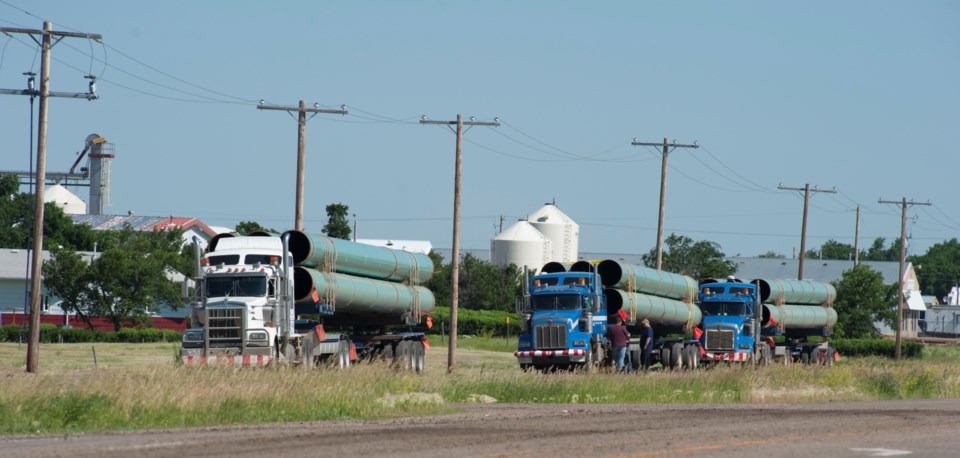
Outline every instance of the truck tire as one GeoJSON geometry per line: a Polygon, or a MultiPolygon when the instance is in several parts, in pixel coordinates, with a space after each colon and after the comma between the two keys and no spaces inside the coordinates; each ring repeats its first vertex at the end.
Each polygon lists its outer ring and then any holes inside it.
{"type": "Polygon", "coordinates": [[[638,371],[641,367],[641,353],[639,349],[635,350],[630,350],[631,362],[631,366],[634,371],[638,371]]]}
{"type": "Polygon", "coordinates": [[[686,347],[685,348],[686,358],[685,360],[686,364],[686,368],[692,370],[697,370],[699,363],[699,352],[697,351],[697,347],[691,345],[686,347]]]}
{"type": "Polygon", "coordinates": [[[682,368],[685,364],[684,359],[683,346],[681,342],[676,342],[671,345],[670,360],[670,369],[678,369],[682,368]]]}
{"type": "Polygon", "coordinates": [[[351,363],[350,358],[350,346],[349,341],[345,340],[340,340],[339,345],[337,356],[337,368],[342,370],[350,367],[351,363]]]}
{"type": "Polygon", "coordinates": [[[424,370],[425,358],[425,348],[422,341],[412,341],[414,351],[413,366],[413,371],[417,374],[422,374],[424,370]]]}
{"type": "Polygon", "coordinates": [[[761,343],[759,348],[757,365],[760,367],[764,367],[769,364],[770,356],[770,350],[768,344],[764,343],[761,343]]]}
{"type": "Polygon", "coordinates": [[[669,369],[670,365],[671,355],[671,351],[669,347],[665,346],[661,348],[660,355],[660,360],[663,370],[669,369]]]}

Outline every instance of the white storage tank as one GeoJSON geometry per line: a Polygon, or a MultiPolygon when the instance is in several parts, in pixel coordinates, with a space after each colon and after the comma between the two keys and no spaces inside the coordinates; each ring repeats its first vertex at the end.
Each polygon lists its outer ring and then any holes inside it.
{"type": "Polygon", "coordinates": [[[579,225],[561,211],[554,204],[548,203],[545,206],[528,216],[527,221],[553,243],[549,261],[564,262],[576,262],[578,258],[579,225]]]}
{"type": "Polygon", "coordinates": [[[60,184],[56,184],[47,188],[44,192],[44,199],[45,203],[53,203],[62,209],[64,213],[69,215],[73,214],[80,215],[86,214],[87,210],[87,204],[79,197],[60,184]]]}
{"type": "Polygon", "coordinates": [[[512,263],[521,269],[525,266],[533,270],[538,269],[549,260],[551,253],[551,241],[526,221],[519,221],[491,240],[491,262],[502,267],[512,263]]]}

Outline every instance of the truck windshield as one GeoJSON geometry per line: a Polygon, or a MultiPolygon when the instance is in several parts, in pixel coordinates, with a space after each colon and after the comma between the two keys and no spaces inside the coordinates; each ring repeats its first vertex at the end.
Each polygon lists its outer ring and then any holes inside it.
{"type": "Polygon", "coordinates": [[[259,276],[207,277],[206,288],[207,297],[241,296],[246,297],[264,297],[267,292],[267,285],[266,276],[259,276]]]}
{"type": "Polygon", "coordinates": [[[580,295],[572,294],[552,294],[550,295],[536,295],[531,297],[531,301],[533,310],[575,310],[580,308],[581,303],[581,299],[580,295]]]}
{"type": "Polygon", "coordinates": [[[746,304],[742,303],[727,303],[718,302],[714,303],[702,303],[699,305],[704,316],[742,316],[746,314],[746,304]]]}

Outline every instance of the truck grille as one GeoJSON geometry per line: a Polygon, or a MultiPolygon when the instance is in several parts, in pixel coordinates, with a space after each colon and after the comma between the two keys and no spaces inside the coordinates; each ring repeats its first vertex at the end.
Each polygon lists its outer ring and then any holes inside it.
{"type": "Polygon", "coordinates": [[[709,351],[718,351],[717,350],[730,351],[734,350],[735,337],[733,330],[706,330],[706,350],[709,351]]]}
{"type": "Polygon", "coordinates": [[[242,346],[243,331],[243,308],[207,308],[207,323],[208,339],[210,347],[238,347],[242,346]]]}
{"type": "Polygon", "coordinates": [[[535,349],[563,349],[567,348],[567,343],[568,329],[565,323],[559,324],[549,324],[536,326],[534,330],[535,344],[535,349]]]}

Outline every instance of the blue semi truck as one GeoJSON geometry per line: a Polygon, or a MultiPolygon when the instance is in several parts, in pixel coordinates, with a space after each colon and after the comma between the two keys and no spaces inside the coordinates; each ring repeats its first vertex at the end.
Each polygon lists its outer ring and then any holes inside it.
{"type": "MultiPolygon", "coordinates": [[[[649,319],[654,329],[654,349],[652,361],[670,369],[694,369],[702,363],[728,361],[748,362],[763,365],[773,362],[788,364],[795,361],[830,363],[836,352],[825,342],[807,343],[807,336],[828,336],[837,317],[831,305],[836,294],[831,285],[812,281],[758,280],[749,283],[733,279],[724,282],[706,280],[699,286],[692,278],[612,260],[567,264],[549,263],[525,283],[528,289],[516,309],[521,314],[522,326],[515,355],[522,369],[577,368],[588,369],[611,365],[611,347],[605,336],[609,321],[623,309],[628,317],[626,324],[634,336],[639,336],[641,320],[649,319]]],[[[640,361],[639,338],[633,337],[630,344],[631,363],[636,370],[640,361]]]]}
{"type": "Polygon", "coordinates": [[[651,321],[655,334],[653,363],[658,362],[669,368],[690,367],[695,363],[699,346],[695,339],[681,337],[700,322],[699,309],[692,303],[697,287],[690,278],[611,260],[590,262],[584,261],[571,264],[549,263],[527,282],[527,291],[517,307],[523,325],[515,354],[522,369],[577,368],[588,369],[612,365],[610,344],[605,336],[610,319],[623,309],[628,316],[627,325],[631,332],[630,355],[633,368],[639,368],[640,361],[639,326],[644,317],[651,321]],[[650,272],[657,272],[654,279],[650,272]]]}
{"type": "Polygon", "coordinates": [[[706,280],[700,286],[697,302],[702,312],[702,360],[707,361],[751,361],[761,365],[776,363],[787,365],[796,362],[831,365],[837,352],[826,340],[837,320],[836,311],[831,307],[837,291],[829,284],[813,281],[756,279],[750,282],[730,278],[726,281],[706,280]],[[807,342],[811,336],[820,337],[819,342],[807,342]]]}

